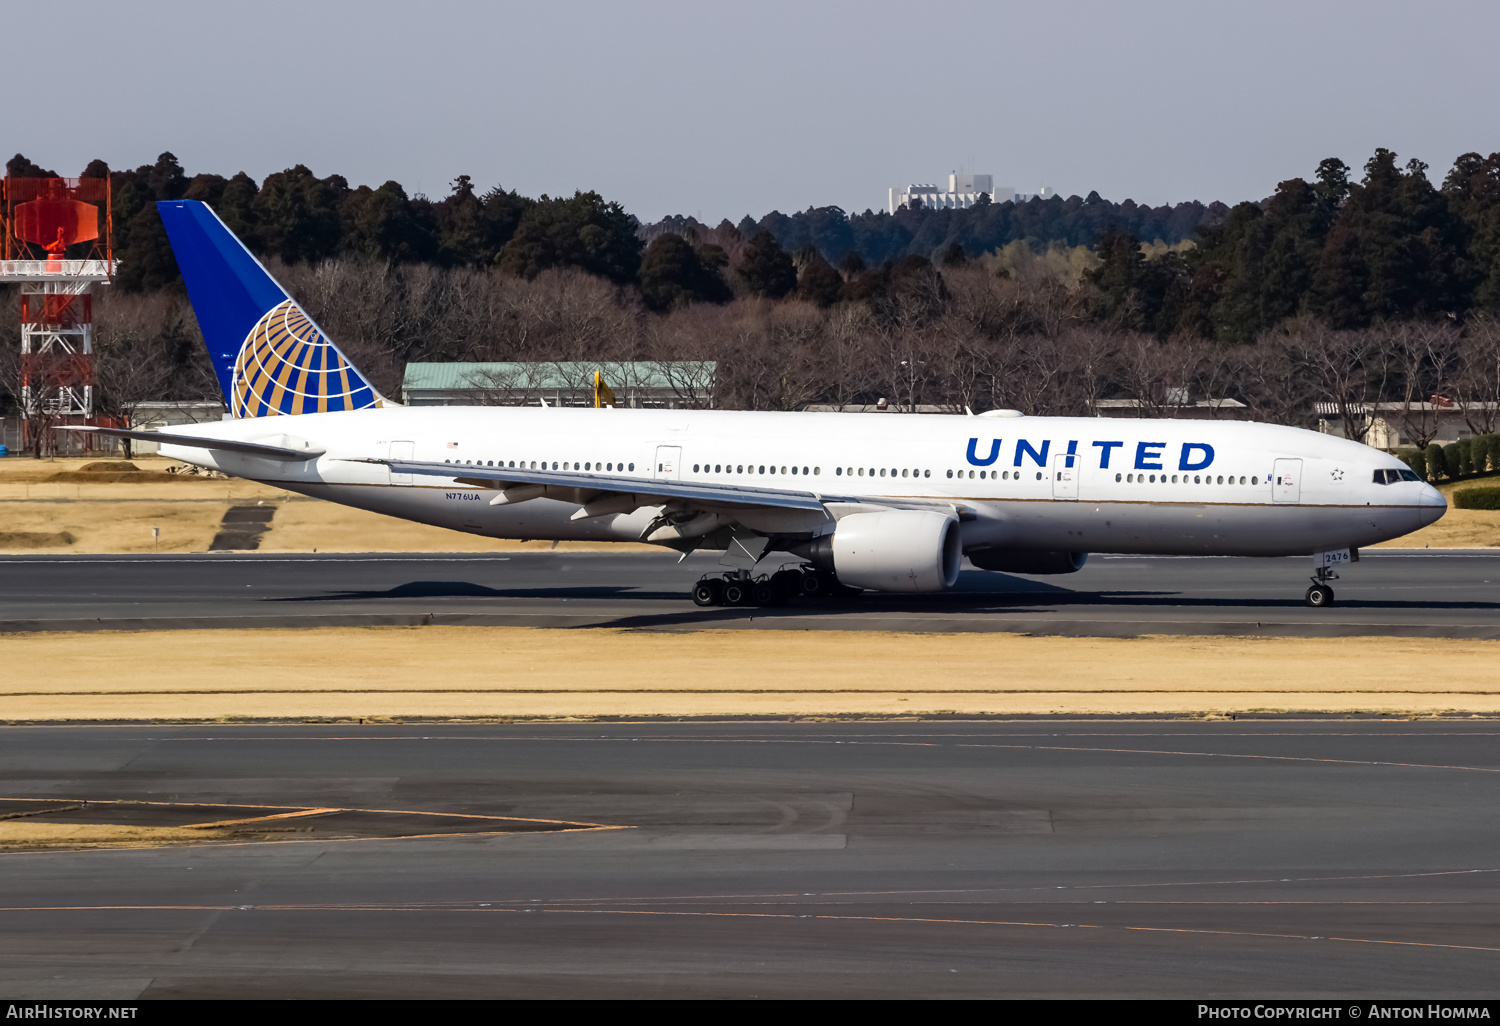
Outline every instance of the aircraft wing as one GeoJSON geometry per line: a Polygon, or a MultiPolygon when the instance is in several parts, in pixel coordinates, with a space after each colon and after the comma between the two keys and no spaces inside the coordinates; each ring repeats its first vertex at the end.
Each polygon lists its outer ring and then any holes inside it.
{"type": "MultiPolygon", "coordinates": [[[[360,461],[387,465],[392,472],[451,478],[466,484],[504,488],[514,485],[538,485],[561,492],[568,490],[585,493],[631,495],[646,500],[681,500],[718,505],[823,510],[826,503],[855,503],[867,501],[853,496],[810,490],[752,487],[701,482],[686,482],[577,471],[547,471],[387,459],[360,461]]],[[[575,496],[558,494],[572,501],[581,501],[575,496]]],[[[642,501],[640,505],[653,505],[651,501],[642,501]]]]}

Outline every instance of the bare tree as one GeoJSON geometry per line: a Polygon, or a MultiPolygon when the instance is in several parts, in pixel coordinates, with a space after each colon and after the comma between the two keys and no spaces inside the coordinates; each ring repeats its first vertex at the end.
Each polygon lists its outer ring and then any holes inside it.
{"type": "Polygon", "coordinates": [[[1302,371],[1310,376],[1342,422],[1345,437],[1362,442],[1372,426],[1375,404],[1384,396],[1391,365],[1369,333],[1335,330],[1317,319],[1301,318],[1285,328],[1290,350],[1302,371]]]}
{"type": "Polygon", "coordinates": [[[1470,430],[1476,434],[1494,433],[1500,420],[1500,322],[1493,315],[1483,314],[1471,318],[1457,342],[1459,368],[1452,380],[1453,390],[1470,430]]]}
{"type": "Polygon", "coordinates": [[[1439,423],[1438,403],[1442,390],[1452,377],[1457,365],[1457,333],[1450,325],[1410,321],[1378,326],[1370,332],[1370,340],[1378,350],[1385,365],[1390,367],[1389,385],[1399,390],[1401,405],[1400,421],[1402,434],[1408,442],[1420,448],[1426,446],[1437,434],[1439,423]]]}

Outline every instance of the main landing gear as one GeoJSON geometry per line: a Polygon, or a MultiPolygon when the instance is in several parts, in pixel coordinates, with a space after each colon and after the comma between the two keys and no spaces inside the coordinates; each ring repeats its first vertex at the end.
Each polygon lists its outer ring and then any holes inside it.
{"type": "Polygon", "coordinates": [[[707,576],[697,582],[692,591],[693,602],[699,606],[780,606],[795,598],[822,599],[833,597],[850,597],[859,594],[859,589],[849,588],[839,583],[833,574],[810,567],[782,568],[769,575],[752,576],[748,571],[729,572],[707,576]]]}
{"type": "Polygon", "coordinates": [[[1314,584],[1306,591],[1305,602],[1310,607],[1321,608],[1333,605],[1335,595],[1333,589],[1327,585],[1326,581],[1339,578],[1337,574],[1324,566],[1316,569],[1312,578],[1314,584]]]}

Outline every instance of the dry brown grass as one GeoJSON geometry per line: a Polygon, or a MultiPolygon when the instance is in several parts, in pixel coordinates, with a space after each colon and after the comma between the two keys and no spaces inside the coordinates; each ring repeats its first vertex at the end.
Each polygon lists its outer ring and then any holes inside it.
{"type": "Polygon", "coordinates": [[[1500,714],[1500,682],[1494,673],[1500,642],[1432,639],[1051,638],[995,634],[912,635],[865,632],[710,631],[686,633],[638,633],[630,631],[428,627],[400,628],[9,635],[0,638],[0,660],[8,671],[0,688],[0,720],[139,720],[749,716],[1121,714],[1215,715],[1242,711],[1500,714]]]}

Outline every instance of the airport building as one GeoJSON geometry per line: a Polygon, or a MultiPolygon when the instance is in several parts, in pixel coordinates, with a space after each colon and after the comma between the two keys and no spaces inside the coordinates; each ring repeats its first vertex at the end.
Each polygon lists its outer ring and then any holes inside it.
{"type": "MultiPolygon", "coordinates": [[[[1464,404],[1452,400],[1436,402],[1387,402],[1356,404],[1350,411],[1352,415],[1369,418],[1369,427],[1363,441],[1374,448],[1390,450],[1434,442],[1447,444],[1500,428],[1500,402],[1464,404]]],[[[1333,402],[1318,402],[1316,406],[1319,431],[1344,438],[1346,433],[1339,405],[1333,402]]]]}
{"type": "Polygon", "coordinates": [[[614,406],[634,408],[710,408],[713,404],[716,362],[710,361],[648,362],[618,362],[606,363],[551,361],[547,362],[498,362],[408,363],[402,383],[401,401],[410,406],[505,405],[594,406],[596,371],[614,395],[614,406]]]}
{"type": "Polygon", "coordinates": [[[1044,187],[1036,193],[1019,193],[1011,186],[994,187],[992,175],[954,173],[949,174],[946,189],[936,184],[914,184],[890,189],[888,193],[888,212],[893,214],[903,206],[910,207],[915,199],[928,209],[966,209],[973,206],[983,194],[993,203],[1010,202],[1025,202],[1034,198],[1049,198],[1057,193],[1054,189],[1044,187]]]}

